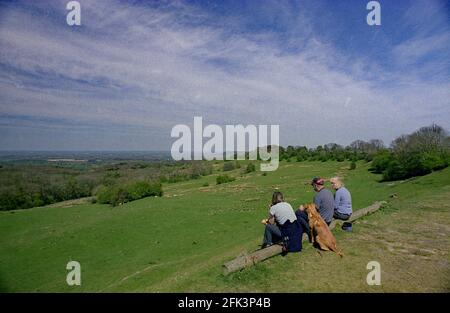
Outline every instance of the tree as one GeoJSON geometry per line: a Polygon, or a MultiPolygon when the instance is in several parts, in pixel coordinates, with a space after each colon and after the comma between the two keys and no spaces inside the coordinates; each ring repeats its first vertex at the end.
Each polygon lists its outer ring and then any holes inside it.
{"type": "Polygon", "coordinates": [[[447,132],[440,126],[434,124],[430,126],[423,127],[409,135],[402,135],[395,139],[391,144],[391,152],[378,155],[374,158],[372,165],[373,171],[378,172],[383,171],[383,180],[392,180],[401,179],[428,174],[432,171],[444,168],[449,165],[450,157],[450,152],[447,143],[447,132]]]}

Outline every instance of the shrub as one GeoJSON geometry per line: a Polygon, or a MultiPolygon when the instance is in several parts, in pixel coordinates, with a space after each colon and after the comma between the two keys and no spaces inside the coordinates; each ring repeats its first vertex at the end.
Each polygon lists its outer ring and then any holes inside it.
{"type": "Polygon", "coordinates": [[[393,159],[393,154],[387,150],[381,150],[373,158],[370,170],[375,173],[381,174],[382,172],[386,170],[389,164],[393,159]]]}
{"type": "Polygon", "coordinates": [[[449,164],[449,158],[444,155],[445,154],[434,152],[424,153],[424,158],[423,163],[425,167],[430,169],[433,170],[439,170],[444,168],[448,166],[449,164]]]}
{"type": "Polygon", "coordinates": [[[168,183],[174,183],[178,182],[185,181],[189,180],[189,176],[187,174],[173,173],[174,174],[170,174],[167,180],[168,183]]]}
{"type": "Polygon", "coordinates": [[[110,203],[110,199],[112,198],[112,189],[113,188],[102,185],[98,187],[95,194],[96,196],[97,202],[102,204],[106,204],[110,203]]]}
{"type": "Polygon", "coordinates": [[[98,188],[96,196],[99,203],[106,204],[110,204],[114,206],[146,197],[151,196],[162,196],[163,192],[161,183],[152,183],[145,181],[138,181],[124,186],[102,186],[98,188]]]}
{"type": "Polygon", "coordinates": [[[387,167],[383,172],[383,180],[389,181],[390,180],[402,179],[406,177],[406,173],[404,169],[401,165],[399,161],[394,159],[395,160],[390,161],[387,167]]]}
{"type": "Polygon", "coordinates": [[[246,168],[245,172],[248,173],[250,173],[256,171],[256,167],[254,163],[249,163],[246,168]]]}
{"type": "Polygon", "coordinates": [[[230,175],[220,175],[216,177],[216,182],[218,185],[221,184],[231,182],[235,180],[235,178],[233,177],[228,176],[230,175]]]}
{"type": "Polygon", "coordinates": [[[235,169],[235,164],[232,162],[225,162],[223,166],[223,171],[230,171],[235,169]]]}
{"type": "Polygon", "coordinates": [[[352,161],[350,166],[350,170],[352,170],[356,169],[356,162],[354,161],[352,161]]]}
{"type": "Polygon", "coordinates": [[[122,204],[129,201],[128,199],[130,198],[128,191],[125,188],[121,187],[113,187],[111,194],[110,202],[109,202],[112,206],[116,206],[120,204],[122,204]]]}

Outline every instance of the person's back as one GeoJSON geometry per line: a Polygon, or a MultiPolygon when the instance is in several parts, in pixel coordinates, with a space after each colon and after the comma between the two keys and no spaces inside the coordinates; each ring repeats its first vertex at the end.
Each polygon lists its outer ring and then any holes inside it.
{"type": "Polygon", "coordinates": [[[261,221],[265,226],[264,238],[263,239],[262,248],[264,248],[278,242],[283,241],[283,251],[288,252],[296,252],[301,251],[302,247],[301,237],[303,232],[302,225],[297,221],[297,217],[291,205],[284,201],[284,197],[282,193],[278,191],[275,191],[272,197],[272,202],[269,211],[269,218],[261,221]]]}
{"type": "Polygon", "coordinates": [[[336,211],[342,214],[349,215],[353,214],[352,213],[352,206],[351,195],[349,191],[343,186],[336,190],[335,201],[335,207],[336,211]]]}
{"type": "Polygon", "coordinates": [[[318,191],[314,197],[314,202],[316,205],[318,211],[321,216],[328,225],[332,220],[334,212],[334,203],[335,205],[334,197],[331,191],[325,188],[323,188],[319,191],[318,191]]]}
{"type": "Polygon", "coordinates": [[[297,220],[297,216],[294,211],[292,207],[289,203],[285,202],[280,202],[270,207],[270,214],[274,216],[275,220],[279,226],[282,237],[284,247],[283,251],[288,252],[298,252],[302,250],[302,239],[303,229],[301,224],[297,220]]]}
{"type": "Polygon", "coordinates": [[[271,206],[270,210],[270,214],[273,215],[278,225],[283,225],[288,219],[292,224],[297,218],[294,211],[292,207],[289,203],[285,202],[280,202],[276,204],[271,206]]]}

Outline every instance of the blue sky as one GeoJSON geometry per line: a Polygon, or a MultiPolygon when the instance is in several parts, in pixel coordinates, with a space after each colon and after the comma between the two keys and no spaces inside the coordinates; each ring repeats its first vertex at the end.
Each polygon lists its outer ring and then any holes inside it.
{"type": "Polygon", "coordinates": [[[380,138],[387,144],[398,136],[434,122],[450,130],[450,6],[448,1],[381,1],[381,26],[367,26],[367,1],[113,1],[81,1],[81,26],[66,25],[66,1],[4,1],[0,3],[0,150],[169,150],[174,139],[170,138],[170,131],[175,124],[192,124],[194,116],[202,116],[205,124],[280,124],[280,144],[315,146],[331,142],[345,145],[356,139],[380,138]]]}

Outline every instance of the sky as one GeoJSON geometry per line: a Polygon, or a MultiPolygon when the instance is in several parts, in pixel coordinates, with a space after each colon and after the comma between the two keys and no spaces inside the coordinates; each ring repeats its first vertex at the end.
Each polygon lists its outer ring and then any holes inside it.
{"type": "Polygon", "coordinates": [[[192,125],[194,116],[202,116],[204,124],[280,125],[280,145],[304,145],[311,147],[334,142],[345,146],[357,139],[381,139],[387,144],[400,135],[410,133],[420,127],[437,123],[450,131],[450,5],[448,1],[379,1],[381,8],[381,25],[369,26],[366,21],[368,1],[355,0],[339,1],[109,1],[79,1],[81,8],[81,26],[69,26],[66,21],[68,1],[0,1],[0,150],[151,150],[168,151],[176,139],[170,137],[171,129],[178,124],[192,125]]]}

